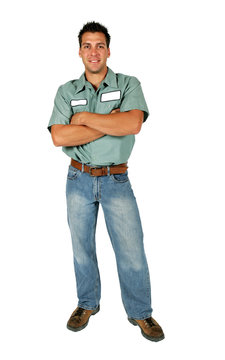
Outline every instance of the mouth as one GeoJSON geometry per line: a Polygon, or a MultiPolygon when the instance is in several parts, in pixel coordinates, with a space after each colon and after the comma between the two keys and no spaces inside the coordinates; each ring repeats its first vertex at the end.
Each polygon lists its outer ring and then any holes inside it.
{"type": "Polygon", "coordinates": [[[89,62],[95,64],[100,62],[100,60],[89,60],[89,62]]]}

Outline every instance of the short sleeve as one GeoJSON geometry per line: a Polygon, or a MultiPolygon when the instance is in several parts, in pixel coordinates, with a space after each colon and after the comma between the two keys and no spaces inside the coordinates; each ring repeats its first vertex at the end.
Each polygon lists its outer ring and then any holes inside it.
{"type": "Polygon", "coordinates": [[[123,112],[132,110],[136,109],[141,110],[144,112],[144,120],[145,122],[149,115],[149,112],[144,96],[139,80],[135,77],[130,77],[129,81],[124,93],[120,106],[120,111],[123,112]]]}
{"type": "Polygon", "coordinates": [[[65,97],[63,94],[63,90],[62,86],[60,86],[55,97],[54,103],[54,107],[52,113],[48,126],[48,130],[51,131],[51,126],[55,124],[62,124],[67,125],[70,123],[70,119],[72,115],[72,112],[70,104],[66,101],[65,97]]]}

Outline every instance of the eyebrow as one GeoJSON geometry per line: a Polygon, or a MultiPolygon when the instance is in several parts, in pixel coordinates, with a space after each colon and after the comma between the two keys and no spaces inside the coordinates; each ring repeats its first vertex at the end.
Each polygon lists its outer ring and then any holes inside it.
{"type": "MultiPolygon", "coordinates": [[[[96,43],[96,45],[102,45],[106,46],[107,45],[103,42],[98,42],[100,43],[96,43]]],[[[86,45],[91,45],[91,43],[89,42],[85,42],[81,44],[83,45],[81,46],[86,45]]]]}

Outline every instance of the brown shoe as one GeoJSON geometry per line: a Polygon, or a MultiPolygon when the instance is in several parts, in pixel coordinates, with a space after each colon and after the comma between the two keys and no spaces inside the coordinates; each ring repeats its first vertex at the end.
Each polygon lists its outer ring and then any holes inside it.
{"type": "Polygon", "coordinates": [[[75,332],[79,331],[85,328],[88,324],[89,319],[91,315],[95,315],[100,309],[100,307],[99,305],[96,309],[92,310],[88,310],[78,307],[75,310],[72,314],[70,318],[67,323],[67,328],[75,332]]]}
{"type": "Polygon", "coordinates": [[[157,342],[158,341],[163,340],[165,336],[164,335],[163,331],[159,324],[151,317],[143,320],[137,320],[129,318],[128,317],[129,322],[136,326],[137,325],[140,327],[142,335],[149,340],[157,342]]]}

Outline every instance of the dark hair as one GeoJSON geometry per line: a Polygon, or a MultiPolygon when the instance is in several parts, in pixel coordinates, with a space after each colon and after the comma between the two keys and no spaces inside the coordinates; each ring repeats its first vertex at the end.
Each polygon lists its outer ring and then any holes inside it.
{"type": "Polygon", "coordinates": [[[82,41],[82,35],[86,32],[92,32],[92,33],[96,32],[100,32],[104,34],[105,35],[107,48],[109,48],[110,40],[110,36],[108,32],[108,29],[104,26],[99,23],[92,21],[94,22],[90,22],[86,23],[80,31],[78,36],[79,42],[80,47],[81,47],[82,41]]]}

